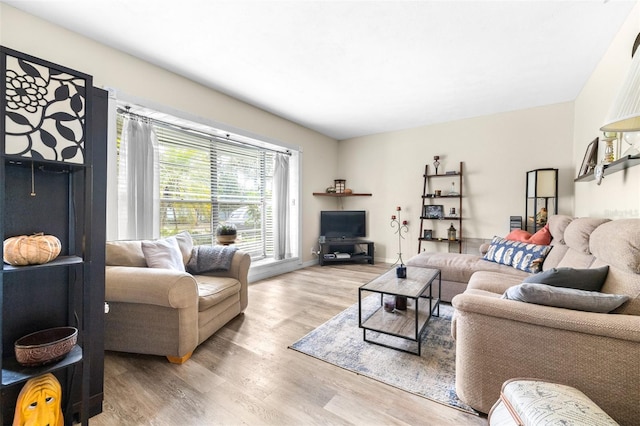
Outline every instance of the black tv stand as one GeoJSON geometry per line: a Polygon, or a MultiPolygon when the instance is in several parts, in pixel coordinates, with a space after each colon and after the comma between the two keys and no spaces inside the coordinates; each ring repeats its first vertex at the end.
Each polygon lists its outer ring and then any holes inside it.
{"type": "Polygon", "coordinates": [[[357,239],[327,239],[324,243],[320,243],[319,261],[320,267],[328,263],[345,262],[366,262],[372,265],[374,264],[374,244],[371,240],[357,239]],[[365,252],[360,245],[367,245],[365,252]]]}

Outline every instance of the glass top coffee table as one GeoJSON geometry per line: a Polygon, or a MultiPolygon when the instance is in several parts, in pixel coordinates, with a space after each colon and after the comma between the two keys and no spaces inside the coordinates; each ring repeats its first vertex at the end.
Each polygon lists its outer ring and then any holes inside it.
{"type": "Polygon", "coordinates": [[[363,340],[372,343],[421,356],[421,344],[420,337],[432,315],[438,317],[441,289],[441,274],[439,269],[435,269],[407,266],[406,278],[397,278],[395,267],[389,271],[359,288],[359,309],[358,313],[359,327],[363,329],[363,340]],[[372,331],[412,341],[417,342],[417,351],[401,348],[389,343],[367,339],[367,331],[372,331]],[[394,298],[397,296],[406,297],[408,302],[405,310],[394,309],[390,311],[385,310],[384,303],[386,299],[394,298]],[[380,297],[379,303],[373,311],[363,312],[363,297],[367,297],[369,293],[378,293],[380,297]],[[438,287],[437,298],[433,293],[433,285],[436,278],[438,287]]]}

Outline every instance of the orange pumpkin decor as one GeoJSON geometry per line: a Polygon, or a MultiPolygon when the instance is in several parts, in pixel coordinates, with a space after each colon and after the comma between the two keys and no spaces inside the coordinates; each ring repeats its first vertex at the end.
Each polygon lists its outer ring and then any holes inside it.
{"type": "Polygon", "coordinates": [[[53,260],[60,254],[61,246],[59,239],[52,235],[45,235],[42,233],[32,235],[28,236],[24,235],[7,238],[4,242],[3,249],[3,260],[7,263],[14,266],[21,266],[33,264],[41,264],[49,262],[53,260]]]}
{"type": "Polygon", "coordinates": [[[13,426],[64,426],[64,420],[61,408],[62,392],[61,386],[56,377],[50,373],[30,379],[26,383],[20,392],[17,400],[14,418],[13,422],[13,426]]]}

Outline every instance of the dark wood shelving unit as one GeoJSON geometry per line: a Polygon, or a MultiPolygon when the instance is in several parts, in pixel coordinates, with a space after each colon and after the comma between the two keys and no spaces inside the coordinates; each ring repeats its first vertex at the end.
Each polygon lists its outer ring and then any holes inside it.
{"type": "Polygon", "coordinates": [[[418,253],[421,252],[423,243],[450,243],[449,251],[451,251],[454,245],[457,252],[462,253],[462,225],[463,221],[462,212],[463,184],[463,162],[460,162],[458,171],[453,172],[449,172],[441,174],[435,174],[429,173],[429,164],[425,165],[424,180],[422,198],[422,207],[420,219],[420,227],[418,253]],[[433,222],[436,227],[438,222],[447,221],[456,221],[458,224],[457,234],[458,238],[454,240],[450,240],[447,238],[424,238],[425,221],[428,223],[433,222]],[[442,206],[445,210],[453,205],[457,208],[457,212],[456,216],[449,216],[445,214],[440,218],[428,217],[424,215],[426,206],[433,205],[435,200],[443,200],[448,205],[442,206]],[[456,191],[459,195],[449,195],[447,194],[435,195],[435,189],[432,188],[432,179],[442,180],[442,178],[454,179],[457,184],[456,191]]]}
{"type": "MultiPolygon", "coordinates": [[[[640,164],[640,155],[631,156],[625,156],[603,167],[605,177],[610,174],[624,170],[635,166],[640,164]]],[[[586,182],[595,180],[595,176],[593,171],[590,172],[575,179],[574,178],[574,182],[586,182]]]]}
{"type": "Polygon", "coordinates": [[[62,387],[61,407],[66,424],[88,424],[90,416],[102,412],[104,367],[104,294],[106,199],[106,164],[108,93],[92,86],[92,76],[0,46],[3,82],[8,85],[12,76],[41,74],[47,89],[35,113],[8,103],[4,95],[0,99],[0,222],[0,240],[19,235],[29,235],[40,232],[57,237],[61,244],[61,254],[53,261],[38,265],[12,266],[4,263],[0,265],[0,425],[10,424],[20,390],[28,380],[49,373],[54,375],[62,387]],[[14,343],[19,337],[38,331],[59,326],[72,326],[78,329],[77,345],[63,359],[41,367],[23,367],[15,358],[14,343]],[[32,142],[24,149],[19,138],[23,136],[32,142]],[[26,126],[27,117],[37,113],[41,115],[26,126]]]}

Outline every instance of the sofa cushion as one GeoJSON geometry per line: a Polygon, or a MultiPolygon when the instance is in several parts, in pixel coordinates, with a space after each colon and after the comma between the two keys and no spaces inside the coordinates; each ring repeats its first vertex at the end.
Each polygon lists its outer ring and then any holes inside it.
{"type": "Polygon", "coordinates": [[[443,282],[447,281],[464,283],[468,283],[472,275],[477,271],[485,271],[498,272],[511,275],[516,275],[520,282],[527,274],[522,271],[517,270],[510,266],[500,264],[486,261],[480,256],[470,254],[448,253],[433,253],[423,252],[413,257],[407,262],[407,266],[411,266],[440,269],[443,282]]]}
{"type": "Polygon", "coordinates": [[[524,283],[509,288],[503,295],[504,299],[514,300],[529,303],[591,312],[606,313],[613,311],[624,303],[630,298],[626,295],[618,295],[595,292],[569,288],[549,286],[545,284],[528,283],[524,283]]]}
{"type": "Polygon", "coordinates": [[[106,243],[106,265],[111,266],[147,267],[147,265],[144,254],[141,247],[141,241],[112,241],[106,243]]]}
{"type": "Polygon", "coordinates": [[[153,268],[170,269],[185,272],[185,266],[183,262],[183,257],[177,240],[174,236],[169,238],[152,241],[142,241],[141,245],[147,265],[153,268]]]}
{"type": "Polygon", "coordinates": [[[508,240],[498,237],[494,237],[487,252],[483,258],[485,260],[511,266],[522,271],[535,273],[540,270],[547,254],[551,250],[551,246],[537,245],[508,240]]]}
{"type": "Polygon", "coordinates": [[[574,218],[570,216],[562,215],[551,215],[548,220],[549,230],[552,236],[552,240],[557,244],[566,244],[564,238],[564,233],[568,225],[572,222],[574,218]]]}
{"type": "Polygon", "coordinates": [[[575,250],[582,253],[591,254],[589,247],[589,241],[591,234],[597,227],[606,222],[610,221],[610,219],[583,217],[585,218],[577,218],[570,222],[567,226],[564,233],[564,238],[566,245],[575,250]]]}
{"type": "Polygon", "coordinates": [[[640,274],[640,256],[637,255],[640,248],[640,220],[636,219],[621,219],[615,221],[604,223],[593,231],[590,240],[590,250],[599,260],[635,274],[640,274]]]}
{"type": "Polygon", "coordinates": [[[561,268],[554,268],[528,277],[523,280],[524,283],[534,283],[543,284],[560,287],[579,289],[589,291],[600,291],[606,279],[609,268],[607,265],[603,267],[587,269],[561,268]]]}
{"type": "Polygon", "coordinates": [[[194,276],[198,284],[198,310],[201,312],[206,310],[219,303],[230,296],[237,295],[240,291],[241,286],[238,280],[234,278],[224,277],[216,277],[200,275],[194,276]]]}

